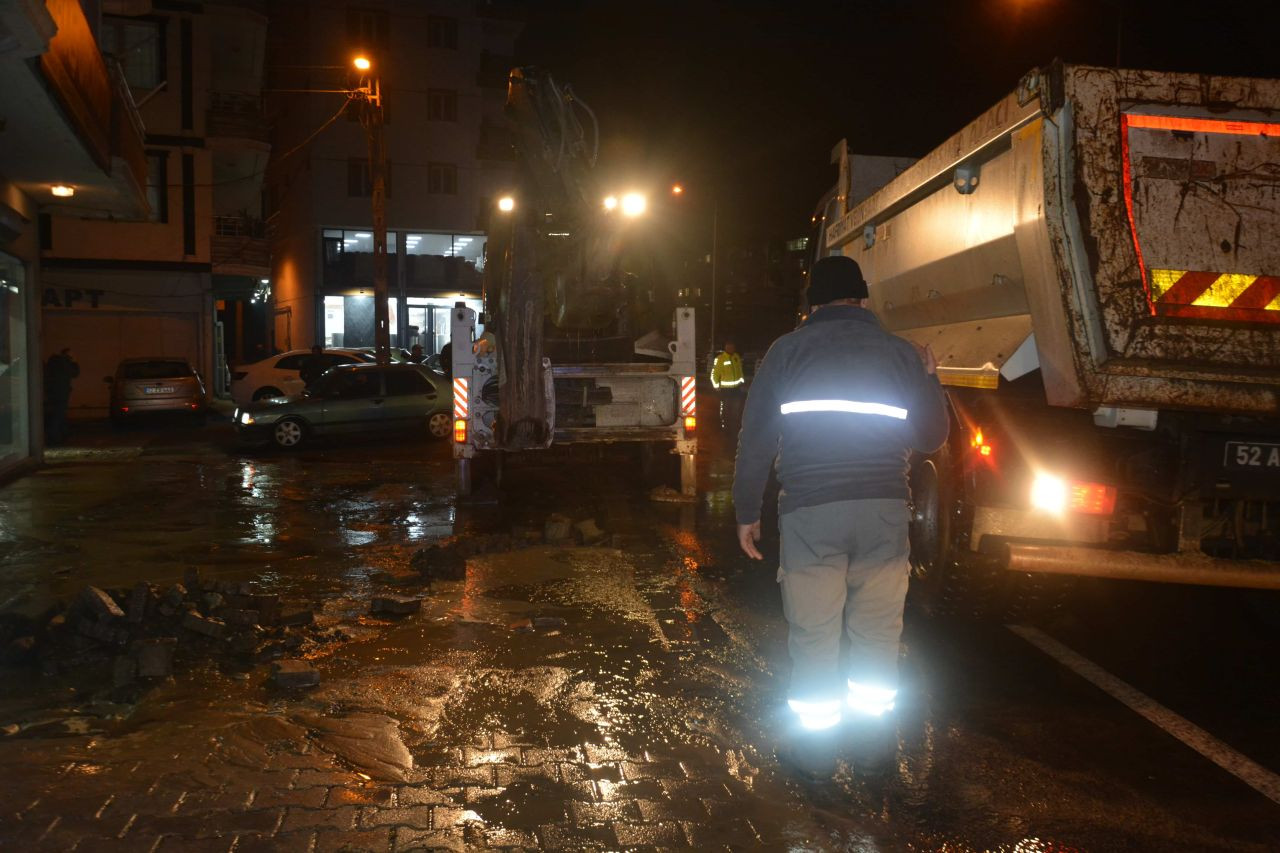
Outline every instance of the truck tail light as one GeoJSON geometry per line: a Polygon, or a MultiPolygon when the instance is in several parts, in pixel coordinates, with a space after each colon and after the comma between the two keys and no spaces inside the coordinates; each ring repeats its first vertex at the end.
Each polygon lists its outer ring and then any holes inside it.
{"type": "Polygon", "coordinates": [[[465,443],[467,439],[467,421],[463,418],[455,418],[453,427],[454,441],[457,443],[465,443]]]}
{"type": "Polygon", "coordinates": [[[1068,506],[1069,511],[1086,514],[1105,515],[1112,515],[1115,509],[1117,494],[1115,487],[1097,483],[1079,482],[1071,482],[1068,506]]]}
{"type": "Polygon", "coordinates": [[[992,446],[987,440],[981,428],[976,428],[971,439],[971,446],[978,455],[985,457],[991,457],[993,450],[992,446]]]}
{"type": "Polygon", "coordinates": [[[694,432],[696,429],[696,417],[692,415],[684,416],[684,428],[686,432],[694,432]]]}

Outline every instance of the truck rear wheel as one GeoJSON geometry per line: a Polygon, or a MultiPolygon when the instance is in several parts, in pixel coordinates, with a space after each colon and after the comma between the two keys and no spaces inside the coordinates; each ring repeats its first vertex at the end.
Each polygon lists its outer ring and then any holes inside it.
{"type": "Polygon", "coordinates": [[[959,486],[949,446],[944,445],[939,451],[913,466],[911,474],[912,509],[910,532],[912,576],[909,595],[912,603],[931,616],[951,616],[978,617],[986,613],[989,596],[983,594],[980,574],[955,547],[953,529],[959,486]]]}

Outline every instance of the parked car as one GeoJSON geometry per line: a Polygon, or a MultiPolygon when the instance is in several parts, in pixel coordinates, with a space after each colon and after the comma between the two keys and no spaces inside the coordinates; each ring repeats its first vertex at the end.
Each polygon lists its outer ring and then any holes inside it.
{"type": "MultiPolygon", "coordinates": [[[[306,387],[298,374],[303,364],[311,354],[310,349],[296,349],[249,364],[236,367],[231,374],[230,393],[233,401],[241,405],[271,397],[283,397],[299,393],[306,387]]],[[[374,359],[358,348],[333,348],[324,350],[322,355],[330,367],[340,364],[368,363],[374,359]]]]}
{"type": "Polygon", "coordinates": [[[179,357],[141,357],[124,359],[119,364],[114,375],[103,379],[110,387],[109,413],[113,422],[120,423],[142,415],[162,413],[186,413],[201,421],[207,414],[207,396],[203,381],[187,359],[179,357]]]}
{"type": "Polygon", "coordinates": [[[452,431],[452,395],[447,380],[420,364],[406,363],[383,365],[365,363],[338,365],[327,372],[309,389],[288,397],[266,399],[237,408],[233,416],[238,435],[245,442],[270,442],[283,449],[294,449],[313,437],[355,435],[365,436],[383,432],[399,431],[425,433],[435,438],[446,438],[452,431]]]}

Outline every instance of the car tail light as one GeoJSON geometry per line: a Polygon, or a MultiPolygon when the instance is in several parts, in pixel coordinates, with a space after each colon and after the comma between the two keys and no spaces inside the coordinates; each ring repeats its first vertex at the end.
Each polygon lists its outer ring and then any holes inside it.
{"type": "Polygon", "coordinates": [[[1087,514],[1106,515],[1111,515],[1115,509],[1117,494],[1115,487],[1097,483],[1079,482],[1071,482],[1069,488],[1068,511],[1087,514]]]}
{"type": "Polygon", "coordinates": [[[684,428],[686,432],[694,432],[696,429],[696,417],[691,415],[684,417],[684,428]]]}
{"type": "Polygon", "coordinates": [[[467,439],[467,421],[463,418],[455,418],[454,423],[454,441],[457,443],[465,443],[467,439]]]}

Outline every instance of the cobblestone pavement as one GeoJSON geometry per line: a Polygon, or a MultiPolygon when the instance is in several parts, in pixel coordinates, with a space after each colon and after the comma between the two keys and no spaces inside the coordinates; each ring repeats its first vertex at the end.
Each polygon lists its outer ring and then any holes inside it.
{"type": "Polygon", "coordinates": [[[782,728],[784,631],[773,573],[734,554],[726,453],[706,454],[697,505],[651,503],[629,468],[607,461],[553,471],[552,485],[520,491],[502,506],[459,507],[451,495],[449,451],[439,444],[318,448],[296,455],[242,454],[214,427],[208,434],[102,437],[59,453],[55,464],[0,489],[0,613],[39,611],[50,598],[69,599],[87,584],[126,591],[139,580],[171,585],[194,566],[222,582],[246,583],[315,613],[293,654],[320,672],[319,686],[289,691],[271,685],[269,662],[244,661],[210,638],[180,637],[173,678],[119,687],[111,653],[92,643],[42,676],[39,666],[0,667],[0,849],[98,851],[524,849],[755,849],[880,851],[1267,850],[1277,822],[1227,776],[1206,776],[1200,757],[1175,749],[1137,718],[1061,675],[1000,628],[936,634],[909,620],[904,649],[898,761],[883,774],[856,772],[843,761],[832,783],[802,783],[774,758],[782,728]],[[411,566],[414,551],[443,537],[539,525],[553,512],[596,521],[609,538],[593,547],[543,545],[471,556],[463,580],[426,582],[411,566]],[[394,617],[371,613],[371,598],[391,594],[423,599],[420,612],[394,617]]]}

